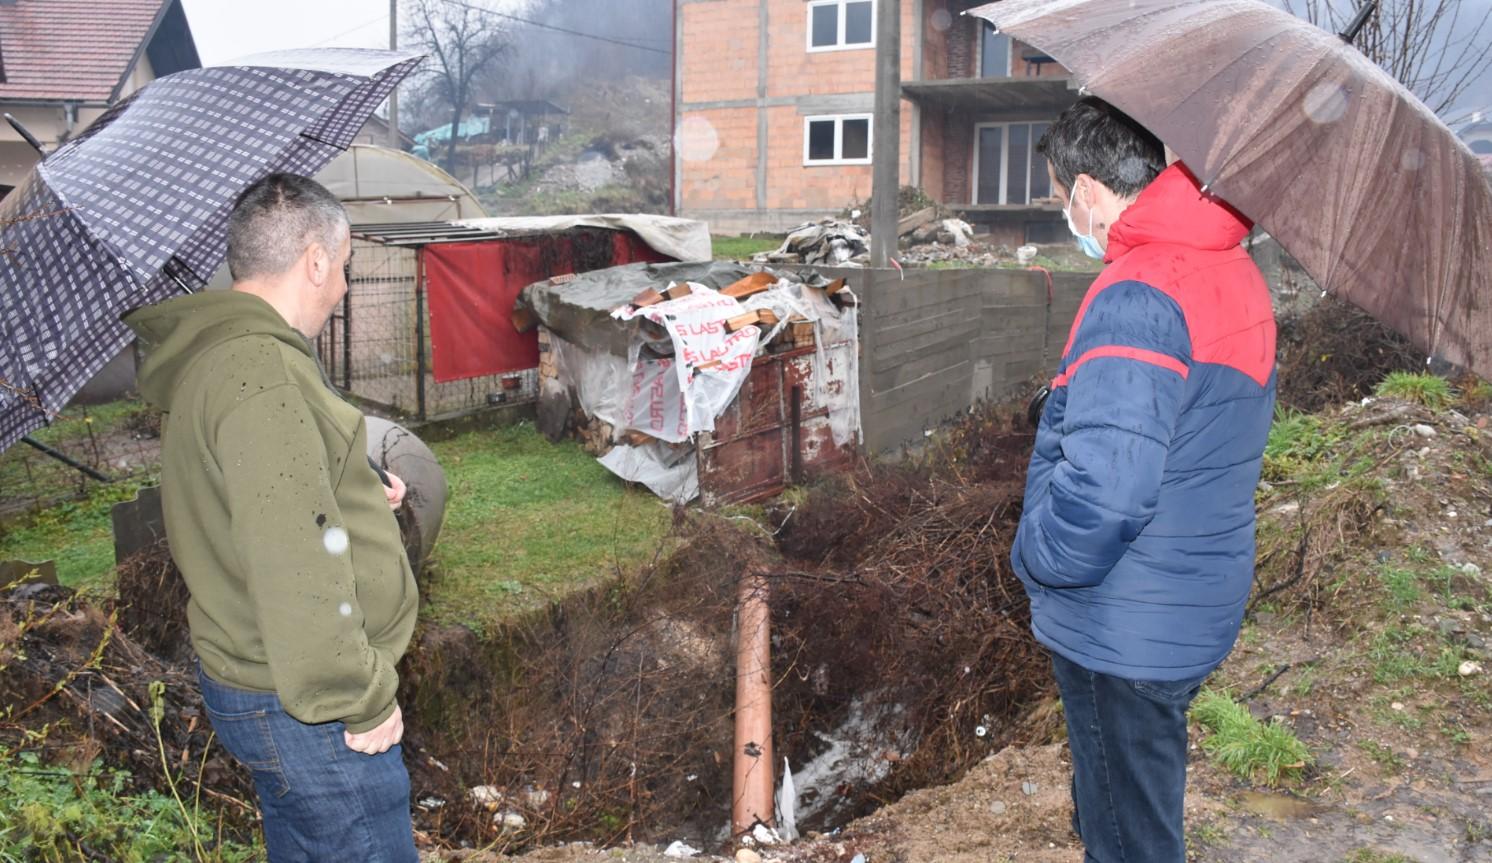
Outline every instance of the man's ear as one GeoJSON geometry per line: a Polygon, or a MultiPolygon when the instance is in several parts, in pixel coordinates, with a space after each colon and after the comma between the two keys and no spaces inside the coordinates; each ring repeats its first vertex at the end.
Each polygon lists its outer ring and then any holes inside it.
{"type": "Polygon", "coordinates": [[[331,254],[320,242],[312,242],[307,248],[304,265],[306,269],[306,275],[310,282],[319,287],[325,284],[330,277],[331,269],[331,254]]]}
{"type": "Polygon", "coordinates": [[[1069,200],[1079,202],[1090,208],[1095,205],[1094,194],[1094,179],[1086,173],[1080,173],[1074,176],[1072,187],[1069,191],[1069,200]]]}

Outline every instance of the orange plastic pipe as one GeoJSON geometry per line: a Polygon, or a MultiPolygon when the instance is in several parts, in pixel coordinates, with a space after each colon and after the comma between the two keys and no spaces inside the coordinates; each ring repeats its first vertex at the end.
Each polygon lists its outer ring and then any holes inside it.
{"type": "Polygon", "coordinates": [[[741,582],[737,616],[737,658],[732,823],[733,835],[739,837],[750,832],[758,821],[771,827],[774,822],[774,762],[772,757],[770,622],[767,579],[758,573],[747,573],[741,582]]]}

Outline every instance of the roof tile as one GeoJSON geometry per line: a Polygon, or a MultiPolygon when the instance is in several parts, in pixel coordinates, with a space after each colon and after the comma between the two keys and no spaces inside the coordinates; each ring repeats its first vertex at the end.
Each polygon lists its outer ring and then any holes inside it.
{"type": "Polygon", "coordinates": [[[0,85],[0,99],[74,100],[103,103],[110,98],[167,0],[17,0],[14,5],[0,5],[0,50],[6,81],[0,85]]]}

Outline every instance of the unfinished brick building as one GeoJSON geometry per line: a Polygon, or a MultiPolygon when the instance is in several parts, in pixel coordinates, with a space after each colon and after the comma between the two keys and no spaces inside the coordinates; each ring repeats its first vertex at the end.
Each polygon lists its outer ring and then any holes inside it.
{"type": "MultiPolygon", "coordinates": [[[[678,214],[708,221],[716,234],[781,229],[837,212],[870,196],[875,62],[875,0],[677,0],[675,124],[680,138],[675,181],[678,214]]],[[[1061,212],[1051,201],[1045,165],[1033,147],[1048,123],[1078,96],[1066,70],[1047,57],[963,13],[975,0],[901,0],[902,74],[901,178],[1009,244],[1065,241],[1061,212]]]]}

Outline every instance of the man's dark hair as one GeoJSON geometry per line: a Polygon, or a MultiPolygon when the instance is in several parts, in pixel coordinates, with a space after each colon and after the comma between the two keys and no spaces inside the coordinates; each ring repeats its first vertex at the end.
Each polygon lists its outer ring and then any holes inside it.
{"type": "Polygon", "coordinates": [[[228,263],[233,280],[279,275],[289,269],[313,242],[319,243],[333,255],[338,250],[348,221],[342,205],[334,195],[315,180],[294,174],[276,173],[267,176],[253,184],[238,197],[230,218],[228,232],[228,263]]]}
{"type": "Polygon", "coordinates": [[[1095,97],[1084,97],[1065,111],[1052,125],[1038,143],[1037,148],[1050,162],[1057,181],[1071,193],[1077,175],[1086,173],[1121,197],[1130,197],[1139,193],[1165,168],[1165,151],[1162,142],[1137,122],[1108,103],[1095,97]]]}

